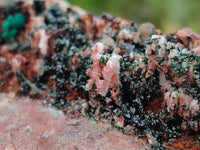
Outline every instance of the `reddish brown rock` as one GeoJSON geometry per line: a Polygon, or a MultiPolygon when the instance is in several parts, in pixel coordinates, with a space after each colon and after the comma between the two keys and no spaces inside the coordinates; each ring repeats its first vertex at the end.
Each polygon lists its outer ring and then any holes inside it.
{"type": "Polygon", "coordinates": [[[11,95],[0,94],[0,149],[18,150],[36,150],[34,149],[45,150],[83,150],[85,149],[90,150],[95,150],[99,149],[108,150],[114,149],[117,150],[126,149],[130,150],[143,149],[149,149],[148,145],[141,139],[137,139],[136,137],[132,136],[125,135],[116,129],[115,129],[108,123],[106,121],[96,122],[83,117],[78,117],[70,115],[64,115],[62,111],[57,110],[51,107],[43,106],[39,105],[36,101],[32,101],[27,98],[14,98],[14,95],[10,94],[11,95]]]}
{"type": "Polygon", "coordinates": [[[189,28],[183,28],[179,30],[176,33],[176,38],[182,41],[186,47],[188,47],[189,50],[193,50],[195,53],[200,54],[200,35],[194,32],[189,28]]]}

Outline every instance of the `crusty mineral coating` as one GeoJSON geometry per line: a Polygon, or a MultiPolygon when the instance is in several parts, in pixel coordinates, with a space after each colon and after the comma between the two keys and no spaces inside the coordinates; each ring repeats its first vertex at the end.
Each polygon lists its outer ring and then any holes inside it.
{"type": "MultiPolygon", "coordinates": [[[[194,79],[193,78],[194,74],[192,69],[195,64],[193,63],[200,63],[198,62],[190,62],[190,67],[186,72],[187,76],[185,77],[178,74],[173,75],[176,68],[173,68],[169,65],[172,63],[171,60],[179,55],[179,53],[183,53],[176,48],[177,47],[171,48],[169,54],[167,54],[167,49],[169,42],[168,43],[164,37],[156,36],[152,36],[152,39],[157,41],[153,41],[153,44],[147,46],[147,57],[149,53],[149,61],[148,68],[151,74],[153,69],[154,71],[157,67],[161,69],[160,77],[160,81],[161,89],[163,89],[164,95],[164,102],[167,103],[167,108],[168,112],[173,113],[177,113],[177,109],[178,111],[179,109],[178,114],[183,117],[187,120],[189,118],[194,116],[194,112],[200,113],[199,106],[199,102],[192,97],[192,95],[188,94],[184,94],[183,89],[184,91],[183,83],[184,79],[188,81],[190,84],[194,83],[194,79]],[[169,76],[170,75],[173,82],[174,83],[178,86],[179,86],[178,89],[166,82],[165,74],[169,76]],[[161,58],[168,58],[168,60],[163,60],[163,63],[156,61],[156,57],[161,58]],[[193,103],[197,103],[195,108],[191,107],[189,106],[193,103]],[[181,105],[182,105],[185,104],[186,106],[186,110],[182,110],[181,105]],[[155,54],[152,57],[152,52],[153,50],[155,54]],[[165,80],[164,82],[161,80],[165,80]]],[[[187,65],[184,63],[189,63],[187,62],[182,62],[182,66],[187,65]]],[[[191,52],[187,52],[185,53],[189,53],[191,52]]]]}
{"type": "Polygon", "coordinates": [[[86,85],[86,90],[92,90],[93,88],[92,89],[93,84],[95,84],[97,88],[97,93],[103,96],[105,96],[110,88],[113,89],[111,92],[113,96],[112,96],[115,100],[116,98],[116,92],[114,92],[115,87],[114,86],[119,84],[120,83],[118,73],[119,75],[120,69],[120,65],[119,60],[121,57],[120,55],[114,54],[110,57],[104,66],[101,66],[100,60],[101,58],[106,59],[104,55],[103,56],[104,46],[102,43],[96,43],[94,46],[94,51],[93,49],[92,57],[94,60],[94,62],[92,66],[87,71],[87,75],[91,78],[86,85]]]}
{"type": "Polygon", "coordinates": [[[28,12],[29,18],[24,31],[19,34],[14,42],[7,42],[1,43],[0,47],[1,57],[6,60],[0,62],[1,66],[8,66],[6,71],[12,72],[7,78],[0,76],[0,81],[3,85],[1,90],[7,92],[12,90],[17,93],[35,95],[40,97],[45,96],[48,98],[50,103],[58,108],[75,113],[84,111],[84,114],[98,118],[104,117],[110,119],[112,124],[122,128],[130,125],[134,129],[136,134],[143,137],[146,132],[148,137],[154,137],[155,142],[149,141],[155,144],[162,141],[166,138],[170,138],[178,136],[181,130],[191,129],[197,132],[200,130],[200,100],[200,61],[199,50],[200,36],[187,28],[180,30],[175,34],[165,36],[160,33],[152,24],[148,23],[137,25],[130,21],[104,14],[100,17],[94,16],[76,8],[62,5],[65,9],[60,9],[58,4],[51,6],[41,15],[35,16],[34,10],[30,4],[24,3],[21,7],[22,12],[28,12]],[[154,110],[148,111],[146,109],[150,103],[159,98],[162,98],[159,104],[162,111],[158,111],[154,114],[154,110]],[[9,85],[8,81],[14,83],[9,85]]]}

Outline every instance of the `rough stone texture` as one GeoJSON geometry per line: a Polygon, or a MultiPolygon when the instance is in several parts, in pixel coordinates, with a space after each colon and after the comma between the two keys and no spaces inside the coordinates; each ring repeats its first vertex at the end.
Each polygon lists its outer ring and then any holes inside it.
{"type": "Polygon", "coordinates": [[[39,105],[36,101],[25,98],[17,98],[12,94],[7,95],[5,94],[0,94],[0,150],[6,149],[7,150],[109,150],[113,149],[118,150],[124,149],[123,150],[149,149],[149,146],[143,141],[132,136],[125,135],[116,129],[110,126],[110,124],[105,121],[100,122],[96,123],[96,122],[83,117],[78,117],[70,115],[64,115],[62,111],[57,110],[51,107],[43,106],[39,105]]]}

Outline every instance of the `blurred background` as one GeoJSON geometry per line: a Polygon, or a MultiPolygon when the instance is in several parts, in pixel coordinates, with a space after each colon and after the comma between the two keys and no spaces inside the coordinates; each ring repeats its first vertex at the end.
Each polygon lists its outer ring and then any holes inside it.
{"type": "MultiPolygon", "coordinates": [[[[165,34],[174,32],[179,29],[183,27],[189,27],[194,31],[200,34],[200,0],[65,0],[74,5],[76,5],[95,15],[99,15],[103,12],[107,12],[116,16],[132,20],[137,23],[150,22],[154,24],[158,28],[162,30],[165,34]]],[[[7,3],[15,1],[20,1],[18,0],[0,0],[0,4],[7,3]]],[[[30,0],[23,0],[28,1],[30,0]]],[[[56,0],[59,1],[61,0],[56,0]]]]}
{"type": "Polygon", "coordinates": [[[174,32],[179,29],[183,27],[190,27],[194,31],[200,34],[200,0],[66,0],[70,3],[81,7],[86,10],[96,15],[100,15],[103,12],[107,12],[114,15],[131,20],[135,21],[137,23],[150,22],[154,24],[158,28],[162,30],[165,34],[174,32]]]}

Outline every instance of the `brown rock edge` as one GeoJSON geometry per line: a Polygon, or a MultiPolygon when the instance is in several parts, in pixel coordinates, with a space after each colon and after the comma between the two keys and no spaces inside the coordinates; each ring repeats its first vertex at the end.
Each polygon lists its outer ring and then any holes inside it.
{"type": "Polygon", "coordinates": [[[126,135],[114,128],[107,122],[105,120],[98,122],[98,123],[85,117],[69,115],[66,115],[61,111],[51,107],[45,106],[40,105],[37,101],[30,100],[29,98],[17,98],[10,94],[0,94],[0,150],[65,150],[113,150],[133,150],[142,149],[146,150],[149,149],[149,145],[143,140],[133,136],[126,135]]]}

